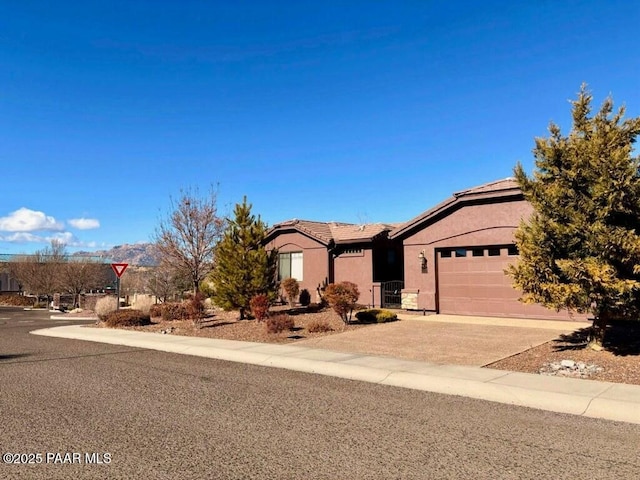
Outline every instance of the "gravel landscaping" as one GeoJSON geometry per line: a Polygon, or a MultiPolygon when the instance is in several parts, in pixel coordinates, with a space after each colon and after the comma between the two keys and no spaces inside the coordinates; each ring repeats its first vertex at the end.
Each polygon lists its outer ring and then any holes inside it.
{"type": "Polygon", "coordinates": [[[634,326],[628,325],[613,325],[605,343],[606,350],[598,352],[587,347],[588,328],[582,329],[570,335],[561,335],[558,339],[527,350],[521,353],[486,366],[486,367],[504,370],[579,378],[585,378],[603,381],[640,385],[640,325],[634,326]]]}
{"type": "Polygon", "coordinates": [[[334,311],[326,309],[311,313],[306,312],[302,309],[275,308],[273,313],[287,313],[294,319],[294,330],[277,333],[268,333],[265,322],[261,322],[254,320],[238,320],[239,315],[236,311],[227,312],[220,310],[211,313],[197,325],[190,320],[163,321],[159,318],[152,318],[152,324],[147,326],[126,328],[141,331],[163,333],[177,335],[193,336],[252,342],[288,344],[301,339],[315,338],[365,328],[366,324],[355,323],[355,313],[353,318],[354,323],[346,325],[334,311]],[[309,326],[313,323],[320,323],[326,323],[328,330],[323,332],[309,332],[309,326]]]}

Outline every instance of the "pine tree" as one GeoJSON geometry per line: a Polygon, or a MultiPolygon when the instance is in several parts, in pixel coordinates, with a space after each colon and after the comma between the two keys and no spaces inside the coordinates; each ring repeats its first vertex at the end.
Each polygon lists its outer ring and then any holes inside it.
{"type": "Polygon", "coordinates": [[[614,319],[637,319],[640,311],[640,156],[633,156],[632,146],[640,130],[640,118],[624,119],[624,106],[613,114],[613,100],[607,98],[598,113],[590,117],[592,96],[583,85],[572,110],[573,124],[569,136],[562,136],[559,126],[550,123],[550,138],[536,138],[534,152],[536,169],[532,177],[527,176],[519,163],[515,169],[516,178],[526,198],[534,207],[533,217],[522,223],[515,234],[521,260],[506,271],[513,277],[515,287],[523,291],[522,302],[538,303],[557,310],[566,309],[580,313],[590,313],[594,316],[590,345],[596,349],[601,349],[608,324],[614,319]]]}
{"type": "Polygon", "coordinates": [[[212,274],[213,292],[213,302],[226,310],[239,309],[241,319],[245,319],[245,312],[250,309],[249,301],[257,294],[267,294],[271,300],[275,299],[277,290],[276,263],[277,255],[276,251],[267,252],[263,245],[266,233],[266,226],[260,219],[251,214],[251,207],[245,196],[242,204],[236,204],[234,211],[235,218],[229,221],[223,236],[216,249],[216,263],[212,274]]]}

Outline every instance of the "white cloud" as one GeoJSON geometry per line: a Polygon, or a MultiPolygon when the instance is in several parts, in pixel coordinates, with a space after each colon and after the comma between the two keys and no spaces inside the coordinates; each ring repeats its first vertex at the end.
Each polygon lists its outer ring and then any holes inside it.
{"type": "Polygon", "coordinates": [[[45,245],[50,244],[52,240],[57,240],[69,247],[80,248],[95,248],[99,245],[94,241],[82,241],[78,239],[70,232],[57,232],[49,236],[38,235],[27,232],[17,232],[10,235],[2,236],[0,234],[0,242],[4,242],[18,244],[33,243],[37,243],[45,245]]]}
{"type": "Polygon", "coordinates": [[[100,223],[97,219],[83,218],[79,218],[77,219],[72,219],[68,220],[68,223],[75,228],[82,230],[94,229],[100,227],[100,223]]]}
{"type": "Polygon", "coordinates": [[[17,232],[50,231],[60,231],[64,229],[64,224],[57,221],[54,217],[45,215],[43,212],[31,210],[23,207],[15,211],[4,217],[0,217],[0,231],[17,232]]]}
{"type": "Polygon", "coordinates": [[[17,232],[19,233],[14,233],[10,235],[4,236],[0,236],[0,240],[5,242],[14,243],[42,242],[44,242],[44,238],[30,233],[24,232],[17,232]]]}

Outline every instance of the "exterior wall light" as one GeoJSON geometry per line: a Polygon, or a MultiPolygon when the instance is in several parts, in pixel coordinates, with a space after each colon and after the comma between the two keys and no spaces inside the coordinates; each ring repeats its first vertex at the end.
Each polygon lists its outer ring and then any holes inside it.
{"type": "Polygon", "coordinates": [[[428,271],[428,264],[427,259],[425,255],[425,250],[423,250],[419,253],[418,257],[420,264],[421,269],[424,273],[428,271]]]}

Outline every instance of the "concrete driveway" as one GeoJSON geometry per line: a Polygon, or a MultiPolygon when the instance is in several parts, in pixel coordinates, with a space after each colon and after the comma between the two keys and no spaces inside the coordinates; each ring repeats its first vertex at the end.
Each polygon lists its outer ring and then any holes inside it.
{"type": "Polygon", "coordinates": [[[354,352],[375,355],[384,355],[439,364],[451,364],[475,366],[483,366],[552,340],[563,334],[567,334],[590,325],[585,322],[547,321],[447,315],[434,315],[424,316],[399,314],[400,321],[378,325],[334,335],[319,338],[297,341],[296,345],[346,352],[354,352]]]}

